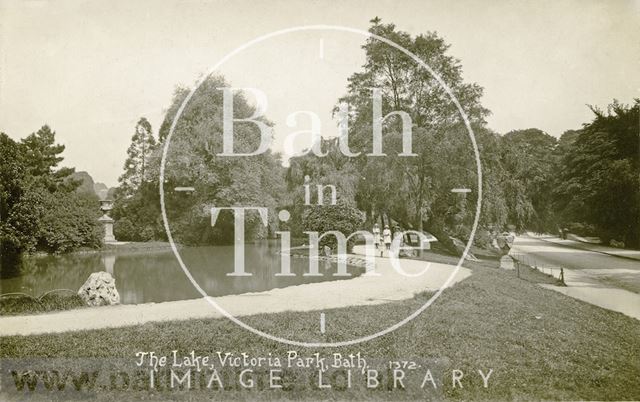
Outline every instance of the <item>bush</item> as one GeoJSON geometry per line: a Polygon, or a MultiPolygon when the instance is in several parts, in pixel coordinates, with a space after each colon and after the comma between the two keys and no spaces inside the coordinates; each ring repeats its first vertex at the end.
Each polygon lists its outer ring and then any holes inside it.
{"type": "Polygon", "coordinates": [[[476,231],[474,239],[474,245],[481,248],[487,249],[491,249],[492,245],[493,237],[489,230],[485,228],[480,227],[476,231]]]}
{"type": "Polygon", "coordinates": [[[153,227],[149,225],[142,230],[142,231],[140,235],[141,239],[141,240],[146,242],[155,240],[155,232],[153,227]]]}
{"type": "MultiPolygon", "coordinates": [[[[362,227],[365,220],[365,215],[361,211],[354,207],[342,202],[335,205],[318,206],[308,207],[304,212],[302,218],[303,231],[316,231],[321,235],[326,232],[331,231],[337,231],[342,233],[347,237],[362,227]]],[[[337,245],[336,236],[324,236],[320,241],[320,249],[326,245],[335,250],[337,245]]],[[[350,253],[355,243],[356,238],[350,238],[347,244],[347,248],[350,253]]]]}
{"type": "Polygon", "coordinates": [[[102,242],[102,228],[97,219],[100,215],[98,198],[94,195],[71,193],[58,193],[53,194],[42,218],[40,231],[39,248],[48,252],[63,253],[75,250],[82,247],[99,248],[102,242]]]}
{"type": "Polygon", "coordinates": [[[117,241],[147,241],[160,240],[164,239],[164,230],[162,222],[159,218],[161,214],[159,203],[157,186],[153,183],[144,182],[135,194],[128,196],[122,191],[122,187],[116,191],[114,205],[111,215],[115,221],[114,228],[114,234],[117,241]]]}
{"type": "Polygon", "coordinates": [[[114,224],[114,234],[115,238],[119,241],[137,241],[137,235],[138,233],[135,226],[128,218],[124,217],[125,218],[118,219],[114,224]]]}
{"type": "Polygon", "coordinates": [[[596,236],[597,232],[594,226],[589,224],[578,222],[571,222],[566,225],[567,229],[569,229],[569,232],[576,234],[580,236],[596,236]]]}
{"type": "Polygon", "coordinates": [[[75,250],[82,247],[99,248],[102,242],[102,229],[98,219],[100,215],[98,198],[94,195],[73,192],[57,191],[51,192],[46,188],[36,185],[26,187],[19,203],[15,206],[10,219],[11,225],[19,229],[21,246],[24,251],[44,251],[52,253],[63,253],[75,250]]]}

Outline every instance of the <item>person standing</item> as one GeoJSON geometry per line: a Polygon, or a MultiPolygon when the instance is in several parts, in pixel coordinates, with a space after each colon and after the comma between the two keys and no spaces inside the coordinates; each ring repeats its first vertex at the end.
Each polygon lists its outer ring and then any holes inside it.
{"type": "Polygon", "coordinates": [[[376,223],[375,223],[372,230],[374,239],[374,244],[377,251],[380,248],[381,238],[379,225],[376,223]]]}
{"type": "Polygon", "coordinates": [[[400,227],[399,226],[395,226],[394,228],[393,235],[393,239],[399,238],[399,246],[402,247],[404,246],[404,239],[402,235],[402,231],[400,227]]]}
{"type": "MultiPolygon", "coordinates": [[[[392,233],[388,225],[385,225],[385,227],[383,231],[383,239],[387,252],[391,251],[390,250],[392,238],[392,233]]],[[[382,256],[382,251],[381,254],[382,256]]]]}

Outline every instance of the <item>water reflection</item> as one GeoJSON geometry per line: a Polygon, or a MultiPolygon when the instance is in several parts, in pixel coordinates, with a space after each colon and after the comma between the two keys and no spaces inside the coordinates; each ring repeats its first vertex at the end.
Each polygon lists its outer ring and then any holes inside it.
{"type": "MultiPolygon", "coordinates": [[[[122,303],[130,304],[188,299],[201,297],[186,277],[170,250],[160,252],[72,255],[23,258],[20,276],[1,280],[2,293],[22,292],[37,296],[53,289],[65,288],[77,290],[93,271],[106,271],[114,275],[122,303]]],[[[198,284],[211,296],[219,296],[259,291],[307,283],[339,279],[331,275],[337,270],[334,263],[325,262],[320,264],[322,277],[305,277],[301,275],[308,270],[308,260],[304,258],[291,258],[291,271],[296,276],[284,277],[275,276],[280,270],[279,243],[266,241],[245,245],[245,271],[254,275],[247,277],[234,277],[225,275],[233,271],[234,246],[218,246],[183,248],[181,254],[185,263],[198,284]]]]}

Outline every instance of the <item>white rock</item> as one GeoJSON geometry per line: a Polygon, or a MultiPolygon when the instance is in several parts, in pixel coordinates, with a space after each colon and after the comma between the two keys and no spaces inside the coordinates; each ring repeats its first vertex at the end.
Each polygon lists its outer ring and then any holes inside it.
{"type": "Polygon", "coordinates": [[[98,306],[120,304],[120,297],[115,285],[115,280],[112,275],[107,272],[102,271],[92,273],[82,286],[79,288],[78,294],[88,306],[98,306]]]}

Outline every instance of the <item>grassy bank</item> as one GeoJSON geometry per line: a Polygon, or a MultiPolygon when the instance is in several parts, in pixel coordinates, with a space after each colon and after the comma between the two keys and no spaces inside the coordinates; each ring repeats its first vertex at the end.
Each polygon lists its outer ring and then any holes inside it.
{"type": "MultiPolygon", "coordinates": [[[[95,398],[99,400],[147,398],[191,400],[199,398],[238,399],[403,399],[445,398],[458,400],[481,399],[554,399],[619,400],[640,399],[640,321],[575,300],[516,277],[515,272],[494,269],[475,264],[472,276],[444,292],[432,306],[410,323],[390,334],[362,344],[339,348],[310,349],[279,344],[254,335],[227,320],[203,320],[150,324],[131,328],[99,330],[65,334],[3,338],[1,358],[40,357],[101,358],[123,358],[122,369],[133,370],[136,351],[149,351],[168,356],[173,349],[183,356],[194,350],[196,355],[211,355],[218,351],[239,353],[246,352],[253,356],[286,356],[287,351],[296,350],[307,357],[317,351],[326,357],[335,352],[346,354],[359,352],[369,361],[387,361],[397,359],[413,359],[431,367],[438,386],[437,391],[420,388],[424,367],[409,374],[415,377],[404,390],[384,389],[368,390],[360,380],[352,388],[323,390],[309,386],[287,390],[238,390],[236,386],[224,391],[194,389],[190,391],[166,390],[123,391],[99,389],[95,398]],[[455,368],[467,373],[462,388],[452,388],[451,372],[455,368]],[[487,389],[476,373],[478,369],[493,372],[487,389]]],[[[334,342],[350,338],[349,328],[374,332],[381,322],[394,322],[422,305],[430,295],[422,294],[410,300],[379,305],[324,311],[332,324],[324,335],[318,331],[318,312],[262,315],[247,318],[245,322],[283,337],[308,341],[334,342]],[[331,330],[344,323],[344,330],[331,330]]],[[[74,369],[75,361],[68,361],[65,368],[74,369]]],[[[41,391],[48,399],[55,393],[41,391]]]]}
{"type": "Polygon", "coordinates": [[[39,297],[33,297],[19,294],[11,295],[0,298],[0,316],[9,315],[23,315],[38,314],[57,311],[74,309],[86,307],[86,305],[77,294],[65,292],[61,293],[47,293],[39,297]]]}

